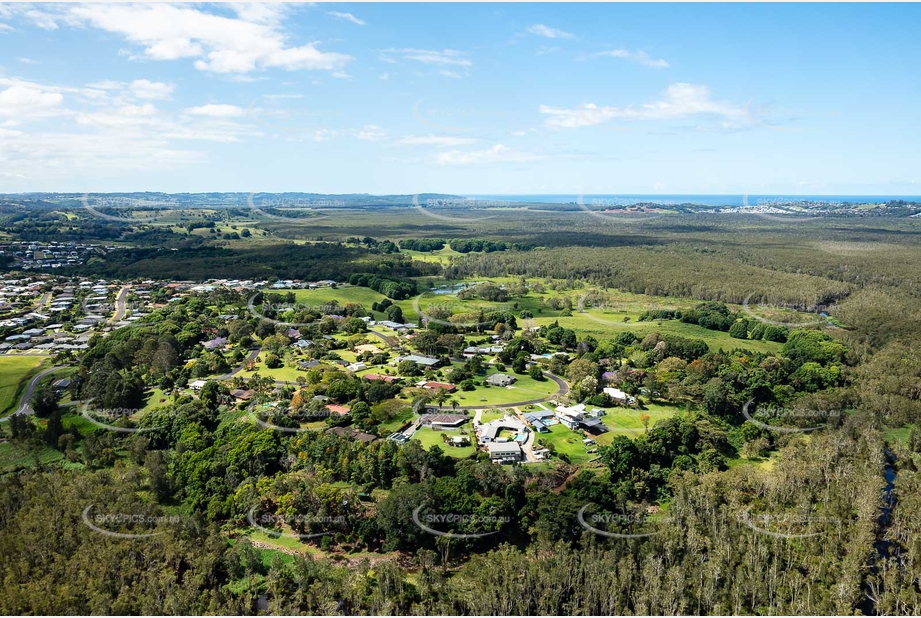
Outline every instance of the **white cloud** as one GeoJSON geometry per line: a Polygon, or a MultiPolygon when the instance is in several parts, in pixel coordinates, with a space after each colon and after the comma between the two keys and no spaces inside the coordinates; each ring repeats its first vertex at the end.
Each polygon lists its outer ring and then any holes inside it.
{"type": "Polygon", "coordinates": [[[158,109],[153,103],[139,99],[137,95],[164,95],[169,89],[158,83],[140,79],[130,83],[107,80],[80,87],[46,85],[15,78],[0,77],[0,179],[6,183],[25,181],[30,182],[61,178],[70,183],[82,183],[95,176],[110,174],[121,178],[127,173],[146,173],[153,170],[179,168],[206,160],[207,153],[175,145],[180,141],[236,142],[245,136],[259,136],[263,133],[255,127],[221,114],[205,115],[175,114],[158,109]],[[25,120],[37,120],[26,125],[25,120]]]}
{"type": "Polygon", "coordinates": [[[143,47],[141,58],[157,60],[195,59],[194,66],[199,70],[220,73],[243,73],[266,68],[302,69],[338,71],[353,59],[350,55],[319,51],[314,42],[295,47],[287,46],[288,35],[282,30],[280,17],[285,8],[263,7],[256,5],[235,5],[236,18],[209,13],[189,5],[151,4],[87,4],[67,8],[63,16],[68,24],[80,27],[91,26],[120,36],[132,43],[143,47]]]}
{"type": "Polygon", "coordinates": [[[387,72],[385,72],[380,75],[379,74],[379,79],[383,81],[385,81],[389,79],[389,73],[387,72]]]}
{"type": "Polygon", "coordinates": [[[129,89],[134,96],[141,99],[148,99],[152,100],[169,99],[171,94],[176,89],[174,84],[159,82],[153,82],[146,79],[139,79],[131,82],[129,89]]]}
{"type": "Polygon", "coordinates": [[[364,126],[362,130],[358,132],[357,138],[366,141],[378,141],[387,137],[387,133],[378,126],[369,124],[364,126]]]}
{"type": "Polygon", "coordinates": [[[246,114],[246,110],[238,106],[226,104],[208,104],[200,106],[185,109],[184,113],[191,115],[212,117],[213,118],[227,118],[240,117],[246,114]]]}
{"type": "Polygon", "coordinates": [[[431,135],[419,136],[410,135],[400,139],[397,143],[401,145],[414,146],[425,146],[448,147],[473,144],[479,141],[475,138],[431,135]]]}
{"type": "Polygon", "coordinates": [[[574,128],[598,125],[613,119],[662,120],[707,115],[721,118],[724,127],[743,126],[751,123],[753,119],[746,106],[726,101],[718,101],[711,98],[709,87],[686,83],[676,83],[668,87],[660,100],[638,106],[616,107],[610,106],[600,107],[591,103],[575,108],[558,108],[542,105],[539,108],[540,113],[546,115],[545,124],[552,127],[565,128],[574,128]]]}
{"type": "Polygon", "coordinates": [[[356,17],[351,13],[347,12],[328,11],[326,14],[341,20],[349,21],[357,25],[363,26],[366,25],[366,22],[356,17]]]}
{"type": "Polygon", "coordinates": [[[534,24],[526,29],[526,32],[540,36],[553,39],[569,39],[574,37],[574,34],[567,32],[541,24],[534,24]]]}
{"type": "Polygon", "coordinates": [[[472,62],[466,58],[464,52],[450,49],[440,50],[442,51],[408,48],[403,48],[399,49],[390,49],[382,50],[382,54],[386,55],[381,59],[388,62],[396,62],[389,55],[399,55],[402,59],[416,61],[427,65],[446,66],[457,66],[468,67],[472,66],[472,62]]]}
{"type": "Polygon", "coordinates": [[[541,45],[535,53],[538,56],[540,56],[559,52],[562,49],[558,46],[547,46],[541,45]]]}
{"type": "Polygon", "coordinates": [[[4,79],[0,81],[0,86],[9,84],[7,88],[0,90],[0,116],[16,121],[24,119],[38,118],[61,113],[60,107],[64,98],[61,93],[42,88],[36,84],[24,83],[4,79]]]}
{"type": "Polygon", "coordinates": [[[497,163],[514,163],[531,162],[543,159],[541,155],[513,150],[501,144],[497,144],[488,149],[476,151],[450,151],[437,154],[434,161],[441,165],[467,165],[497,163]]]}
{"type": "Polygon", "coordinates": [[[8,32],[14,30],[14,28],[4,23],[0,23],[0,33],[8,32]]]}
{"type": "Polygon", "coordinates": [[[608,57],[630,59],[635,61],[645,66],[656,68],[669,68],[669,63],[663,59],[656,59],[652,58],[644,51],[631,52],[623,49],[616,49],[592,54],[591,57],[608,57]]]}

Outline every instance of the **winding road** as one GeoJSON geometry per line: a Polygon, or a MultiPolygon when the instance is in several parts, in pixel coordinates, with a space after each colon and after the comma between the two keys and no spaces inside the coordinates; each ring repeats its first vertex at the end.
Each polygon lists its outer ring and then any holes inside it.
{"type": "Polygon", "coordinates": [[[231,379],[244,369],[245,366],[251,361],[255,361],[260,353],[262,348],[255,348],[250,350],[250,354],[236,367],[229,372],[211,379],[218,380],[224,380],[231,379]]]}
{"type": "Polygon", "coordinates": [[[40,380],[49,374],[64,368],[66,366],[55,366],[37,373],[29,382],[25,391],[20,399],[20,404],[16,411],[0,420],[5,422],[10,416],[19,415],[26,415],[31,414],[35,411],[30,407],[30,402],[40,380]]]}

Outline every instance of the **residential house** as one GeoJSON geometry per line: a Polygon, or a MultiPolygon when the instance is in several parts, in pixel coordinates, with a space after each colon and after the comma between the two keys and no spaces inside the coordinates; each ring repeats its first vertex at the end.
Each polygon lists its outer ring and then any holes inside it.
{"type": "Polygon", "coordinates": [[[454,393],[457,389],[455,385],[450,383],[445,383],[433,381],[423,383],[423,388],[437,391],[443,389],[449,393],[454,393]]]}
{"type": "Polygon", "coordinates": [[[255,391],[252,389],[235,389],[230,393],[237,403],[249,401],[255,394],[255,391]]]}
{"type": "Polygon", "coordinates": [[[506,387],[514,383],[517,379],[516,377],[502,373],[497,373],[491,375],[486,378],[485,382],[492,386],[506,387]]]}
{"type": "Polygon", "coordinates": [[[503,464],[509,464],[521,461],[522,450],[519,444],[515,442],[497,443],[493,442],[486,445],[489,455],[491,461],[503,464]]]}

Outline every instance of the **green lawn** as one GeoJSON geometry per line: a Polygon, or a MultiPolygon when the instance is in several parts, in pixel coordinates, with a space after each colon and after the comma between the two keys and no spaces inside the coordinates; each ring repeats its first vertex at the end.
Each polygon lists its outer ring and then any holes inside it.
{"type": "Polygon", "coordinates": [[[506,416],[506,412],[498,410],[490,410],[482,412],[480,419],[483,424],[490,422],[494,420],[498,420],[506,416]]]}
{"type": "MultiPolygon", "coordinates": [[[[516,376],[517,381],[509,387],[479,386],[473,391],[458,391],[453,396],[461,406],[472,406],[493,407],[523,401],[546,398],[551,396],[558,392],[558,385],[551,380],[537,381],[526,375],[513,374],[508,369],[505,373],[516,376]]],[[[487,375],[475,377],[475,382],[480,382],[488,376],[499,372],[495,367],[489,366],[487,375]]]]}
{"type": "Polygon", "coordinates": [[[143,414],[152,410],[170,405],[172,402],[172,395],[167,396],[163,394],[163,390],[158,388],[151,388],[146,392],[147,398],[145,406],[141,409],[140,413],[143,414]],[[161,402],[161,399],[166,400],[161,402]]]}
{"type": "Polygon", "coordinates": [[[609,339],[624,331],[629,331],[641,339],[651,333],[672,334],[688,338],[704,340],[713,352],[722,349],[727,352],[735,347],[760,352],[777,353],[783,345],[777,342],[744,340],[732,338],[725,332],[706,329],[697,325],[683,323],[678,320],[670,320],[643,322],[637,320],[639,314],[608,313],[593,309],[584,313],[574,312],[571,317],[549,318],[535,318],[536,325],[549,324],[558,319],[560,326],[575,330],[580,334],[589,334],[601,339],[609,339]],[[621,321],[625,315],[632,317],[629,322],[621,321]]]}
{"type": "Polygon", "coordinates": [[[609,445],[617,435],[625,435],[632,439],[637,437],[646,431],[640,418],[643,413],[649,416],[649,428],[651,429],[658,421],[676,414],[684,408],[677,406],[671,406],[655,403],[647,403],[644,410],[637,410],[621,407],[605,408],[606,413],[601,420],[612,430],[594,438],[599,445],[609,445]]]}
{"type": "Polygon", "coordinates": [[[385,437],[394,432],[414,417],[412,410],[408,407],[396,415],[395,417],[388,421],[379,425],[378,430],[381,435],[385,437]]]}
{"type": "Polygon", "coordinates": [[[336,300],[343,306],[349,302],[361,304],[370,312],[372,303],[384,300],[385,296],[369,288],[345,285],[335,288],[324,287],[315,289],[279,290],[270,290],[266,293],[278,293],[285,294],[290,291],[294,292],[297,303],[320,305],[325,304],[332,300],[336,300]]]}
{"type": "Polygon", "coordinates": [[[286,381],[295,383],[298,376],[302,376],[306,377],[306,372],[296,369],[296,360],[286,364],[286,366],[272,369],[266,368],[264,361],[266,353],[264,352],[259,354],[255,371],[242,371],[236,375],[246,378],[251,378],[256,372],[261,376],[269,376],[276,380],[286,381]]]}
{"type": "Polygon", "coordinates": [[[580,432],[575,432],[558,423],[549,427],[550,432],[537,434],[536,439],[536,444],[552,445],[554,454],[558,457],[561,453],[567,455],[569,460],[573,464],[582,464],[597,456],[597,454],[590,454],[586,451],[594,446],[585,446],[582,442],[585,436],[580,432]]]}
{"type": "Polygon", "coordinates": [[[2,355],[0,359],[0,416],[4,416],[17,407],[28,380],[42,368],[43,363],[48,359],[44,356],[16,356],[2,355]]]}
{"type": "Polygon", "coordinates": [[[443,442],[442,436],[454,437],[455,436],[465,436],[470,437],[470,429],[469,424],[466,424],[457,430],[435,431],[428,427],[423,427],[414,433],[413,438],[418,440],[422,443],[423,447],[427,450],[436,445],[440,446],[445,453],[454,458],[460,459],[468,457],[476,452],[476,448],[471,440],[471,446],[459,447],[452,446],[443,442]]]}

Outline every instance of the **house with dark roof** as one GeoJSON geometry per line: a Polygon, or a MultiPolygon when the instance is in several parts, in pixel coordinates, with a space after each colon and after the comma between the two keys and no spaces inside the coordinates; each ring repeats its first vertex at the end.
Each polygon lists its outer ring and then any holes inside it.
{"type": "Polygon", "coordinates": [[[248,401],[255,395],[255,391],[252,389],[235,389],[230,393],[238,403],[248,401]]]}

